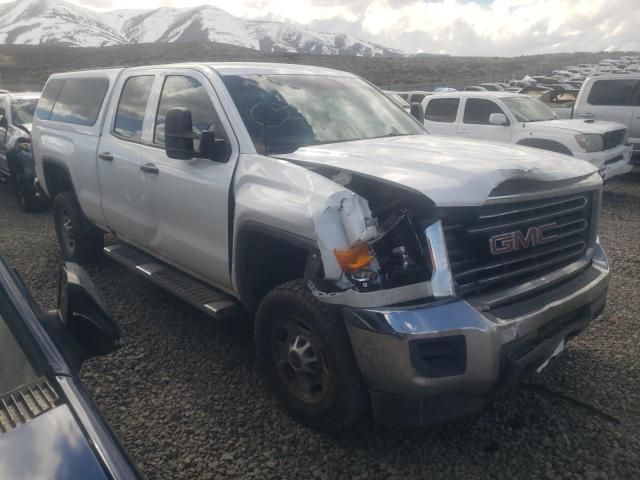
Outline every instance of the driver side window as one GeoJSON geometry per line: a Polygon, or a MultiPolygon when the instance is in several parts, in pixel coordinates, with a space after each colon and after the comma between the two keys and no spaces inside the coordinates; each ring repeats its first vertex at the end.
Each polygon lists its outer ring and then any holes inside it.
{"type": "Polygon", "coordinates": [[[463,121],[466,124],[487,125],[491,125],[489,121],[490,114],[499,113],[504,114],[503,110],[494,102],[490,100],[475,98],[471,98],[466,100],[463,121]]]}
{"type": "MultiPolygon", "coordinates": [[[[165,146],[165,122],[166,112],[171,108],[180,107],[191,110],[194,134],[213,129],[217,138],[225,138],[217,113],[205,88],[199,81],[191,77],[179,75],[172,75],[166,77],[163,87],[157,113],[154,134],[154,144],[165,146]]],[[[197,152],[199,146],[199,140],[194,139],[194,148],[197,152]]]]}

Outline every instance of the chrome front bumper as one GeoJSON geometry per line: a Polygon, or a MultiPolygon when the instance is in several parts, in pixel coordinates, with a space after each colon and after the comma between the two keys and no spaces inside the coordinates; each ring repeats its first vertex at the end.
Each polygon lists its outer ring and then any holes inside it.
{"type": "Polygon", "coordinates": [[[418,426],[452,419],[481,409],[489,400],[516,383],[522,376],[543,364],[551,355],[560,342],[581,332],[604,308],[610,273],[607,258],[600,245],[596,242],[591,263],[568,279],[525,298],[520,298],[510,303],[492,307],[453,297],[422,305],[368,309],[345,308],[344,316],[357,361],[363,376],[371,391],[374,414],[381,423],[409,426],[418,426]]]}

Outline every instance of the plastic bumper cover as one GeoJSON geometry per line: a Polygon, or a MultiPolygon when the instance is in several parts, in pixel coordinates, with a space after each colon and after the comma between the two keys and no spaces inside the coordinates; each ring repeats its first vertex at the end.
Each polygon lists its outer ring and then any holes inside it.
{"type": "Polygon", "coordinates": [[[380,423],[410,427],[443,422],[478,411],[492,398],[516,384],[521,377],[541,366],[554,352],[559,343],[580,333],[604,308],[609,280],[608,260],[597,243],[593,259],[589,266],[567,280],[507,304],[481,311],[469,301],[458,299],[408,307],[369,309],[344,308],[345,320],[357,360],[364,378],[370,388],[374,415],[380,423]]]}
{"type": "Polygon", "coordinates": [[[633,149],[633,145],[621,145],[619,146],[602,152],[584,153],[576,153],[575,157],[588,161],[598,168],[603,180],[607,180],[615,176],[624,174],[630,172],[633,168],[630,162],[632,157],[633,149]]]}

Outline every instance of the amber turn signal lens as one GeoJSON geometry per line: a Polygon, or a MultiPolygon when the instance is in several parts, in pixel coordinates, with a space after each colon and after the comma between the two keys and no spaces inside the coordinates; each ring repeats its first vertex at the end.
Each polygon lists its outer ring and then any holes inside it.
{"type": "Polygon", "coordinates": [[[369,245],[365,242],[359,242],[345,249],[339,250],[335,249],[334,254],[342,270],[346,272],[350,272],[358,270],[370,264],[373,258],[369,250],[369,245]]]}

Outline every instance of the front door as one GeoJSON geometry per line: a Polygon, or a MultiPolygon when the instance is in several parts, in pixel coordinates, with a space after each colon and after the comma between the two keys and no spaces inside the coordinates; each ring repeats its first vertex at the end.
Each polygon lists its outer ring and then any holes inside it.
{"type": "MultiPolygon", "coordinates": [[[[205,158],[194,158],[190,160],[180,160],[169,158],[164,149],[164,136],[165,116],[168,109],[176,107],[188,108],[191,112],[194,133],[213,130],[217,138],[228,138],[232,131],[219,102],[210,81],[199,72],[178,69],[164,75],[155,117],[152,145],[145,148],[145,160],[151,170],[147,173],[151,187],[149,191],[149,201],[152,205],[155,230],[150,246],[151,252],[212,283],[229,288],[231,284],[228,258],[229,194],[238,148],[235,141],[231,141],[228,158],[215,161],[205,158]]],[[[198,140],[194,140],[194,150],[198,151],[198,140]]]]}
{"type": "Polygon", "coordinates": [[[503,114],[508,118],[507,114],[497,103],[492,100],[481,98],[467,98],[464,105],[464,109],[462,119],[458,124],[458,134],[464,137],[502,142],[510,142],[512,130],[509,121],[507,125],[494,125],[489,122],[490,115],[494,113],[499,113],[503,114]]]}

